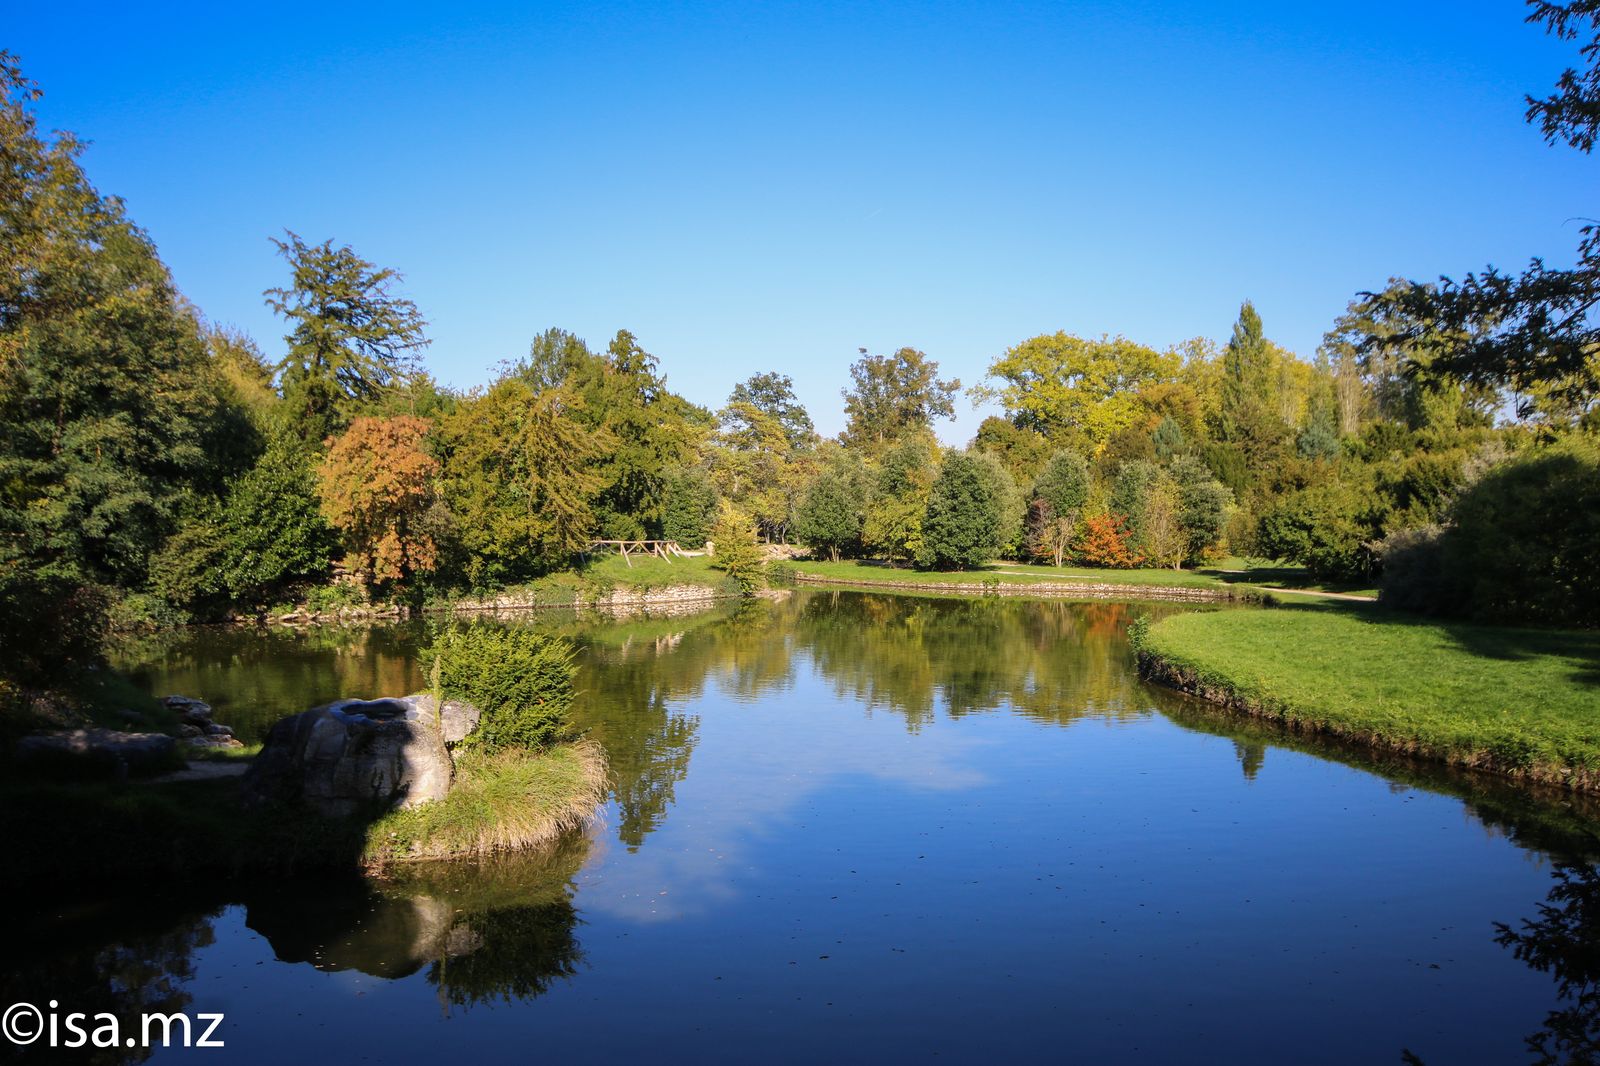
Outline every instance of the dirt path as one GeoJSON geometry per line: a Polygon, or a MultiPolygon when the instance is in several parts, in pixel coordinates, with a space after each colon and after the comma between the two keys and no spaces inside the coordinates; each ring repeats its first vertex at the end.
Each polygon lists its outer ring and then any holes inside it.
{"type": "Polygon", "coordinates": [[[249,760],[240,759],[208,760],[192,762],[186,769],[150,778],[147,782],[154,784],[210,780],[239,776],[245,773],[249,765],[249,760]]]}

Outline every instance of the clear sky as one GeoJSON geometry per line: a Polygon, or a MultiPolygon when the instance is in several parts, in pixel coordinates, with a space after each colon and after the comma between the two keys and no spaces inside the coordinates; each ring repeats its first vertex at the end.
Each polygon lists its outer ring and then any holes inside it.
{"type": "MultiPolygon", "coordinates": [[[[448,385],[478,385],[543,327],[562,325],[601,347],[617,328],[630,328],[689,399],[718,407],[735,381],[764,369],[788,373],[823,433],[843,428],[839,389],[858,350],[918,346],[969,386],[1006,347],[1040,332],[1119,333],[1161,347],[1195,335],[1225,339],[1241,298],[1254,299],[1270,336],[1307,357],[1351,296],[1396,274],[1428,278],[1484,265],[1571,261],[1578,218],[1595,214],[1596,161],[1546,144],[1522,119],[1524,92],[1546,90],[1576,51],[1526,25],[1518,0],[1324,3],[616,4],[104,4],[0,2],[0,40],[43,87],[42,122],[89,138],[88,173],[151,233],[185,293],[212,319],[244,328],[277,357],[283,331],[259,295],[286,275],[267,238],[289,227],[310,241],[332,238],[405,275],[404,288],[431,322],[428,366],[448,385]]],[[[963,404],[946,440],[967,440],[980,417],[963,404]]]]}

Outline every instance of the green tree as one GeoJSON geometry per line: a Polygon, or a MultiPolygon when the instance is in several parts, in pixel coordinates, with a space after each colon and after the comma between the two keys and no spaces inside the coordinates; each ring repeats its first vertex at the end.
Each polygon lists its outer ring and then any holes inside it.
{"type": "Polygon", "coordinates": [[[703,467],[676,467],[667,473],[664,480],[665,503],[662,524],[664,537],[687,549],[697,549],[704,545],[716,516],[719,497],[714,481],[703,467]]]}
{"type": "Polygon", "coordinates": [[[310,448],[293,435],[282,430],[272,437],[254,467],[232,484],[220,519],[226,547],[222,571],[231,601],[254,607],[272,601],[295,587],[325,578],[337,541],[319,508],[310,448]]]}
{"type": "Polygon", "coordinates": [[[282,392],[307,440],[319,441],[348,425],[351,417],[390,388],[404,382],[417,368],[417,354],[429,343],[423,333],[426,323],[414,304],[390,291],[400,274],[364,260],[348,246],[335,247],[331,240],[312,246],[288,230],[286,239],[272,242],[291,267],[290,285],[265,291],[266,305],[289,321],[288,352],[278,366],[282,392]]]}
{"type": "Polygon", "coordinates": [[[791,377],[773,372],[756,374],[735,386],[729,398],[729,410],[737,412],[739,406],[744,405],[774,420],[781,426],[791,448],[798,450],[808,447],[816,435],[813,421],[795,396],[791,377]]]}
{"type": "Polygon", "coordinates": [[[114,594],[144,588],[153,559],[195,495],[212,497],[254,455],[251,427],[208,357],[200,328],[146,235],[127,218],[121,202],[96,191],[79,165],[80,143],[68,133],[49,140],[40,135],[31,105],[38,95],[10,57],[0,53],[0,427],[0,672],[48,672],[77,653],[89,651],[105,605],[114,594]]]}
{"type": "Polygon", "coordinates": [[[795,532],[798,539],[814,551],[825,551],[836,562],[842,554],[854,552],[862,542],[866,497],[862,475],[841,457],[823,465],[807,488],[796,511],[795,532]]]}
{"type": "Polygon", "coordinates": [[[931,490],[923,523],[922,542],[916,561],[921,569],[970,569],[979,567],[995,557],[1000,548],[1000,503],[980,460],[974,455],[953,451],[946,454],[931,490]]]}
{"type": "Polygon", "coordinates": [[[1162,479],[1162,470],[1153,462],[1138,460],[1122,463],[1113,481],[1108,501],[1111,511],[1124,518],[1134,546],[1145,555],[1151,554],[1146,538],[1145,512],[1151,496],[1162,479]]]}
{"type": "MultiPolygon", "coordinates": [[[[666,389],[656,358],[641,347],[632,333],[620,329],[604,354],[578,361],[566,380],[583,399],[582,416],[591,429],[605,431],[609,444],[592,464],[601,484],[594,501],[597,529],[605,538],[642,539],[659,533],[662,514],[662,477],[665,470],[692,463],[713,423],[710,414],[666,389]]],[[[575,349],[567,349],[568,355],[578,358],[575,349]]]]}
{"type": "Polygon", "coordinates": [[[1218,433],[1223,442],[1259,444],[1270,438],[1280,421],[1275,412],[1277,369],[1272,349],[1264,336],[1262,320],[1251,302],[1246,300],[1242,305],[1230,339],[1222,354],[1222,372],[1218,433]]]}
{"type": "Polygon", "coordinates": [[[1382,535],[1389,505],[1366,481],[1351,479],[1329,481],[1291,493],[1274,502],[1260,517],[1256,548],[1267,556],[1301,562],[1315,578],[1325,581],[1357,582],[1371,578],[1377,564],[1376,545],[1382,535]]]}
{"type": "Polygon", "coordinates": [[[955,419],[954,397],[960,389],[960,380],[941,381],[938,377],[938,364],[916,349],[904,346],[889,356],[871,356],[861,349],[861,357],[850,368],[853,387],[842,390],[848,423],[841,438],[848,444],[871,449],[884,447],[911,433],[929,433],[935,418],[955,419]]]}
{"type": "Polygon", "coordinates": [[[592,502],[602,483],[592,464],[607,449],[608,437],[584,424],[580,400],[569,387],[559,386],[536,393],[521,377],[504,377],[481,396],[468,398],[441,425],[439,435],[446,457],[443,475],[444,497],[455,520],[456,536],[465,555],[465,576],[477,588],[527,579],[568,564],[587,546],[596,526],[592,502]]]}
{"type": "Polygon", "coordinates": [[[1007,558],[1019,558],[1024,550],[1024,530],[1027,508],[1027,502],[1023,493],[1003,463],[993,454],[974,449],[969,453],[977,459],[986,481],[995,499],[997,555],[1007,558]]]}
{"type": "Polygon", "coordinates": [[[716,447],[708,452],[720,493],[756,520],[760,532],[771,542],[786,542],[795,506],[811,468],[809,438],[798,448],[778,415],[772,414],[747,401],[733,400],[720,414],[724,426],[715,439],[716,447]]]}
{"type": "Polygon", "coordinates": [[[999,458],[1020,486],[1032,484],[1052,452],[1051,442],[1036,430],[1019,427],[1009,419],[990,415],[981,422],[972,443],[973,448],[994,455],[999,458]]]}
{"type": "Polygon", "coordinates": [[[1192,457],[1181,456],[1170,464],[1169,471],[1176,487],[1179,510],[1179,521],[1185,540],[1184,561],[1197,563],[1213,553],[1223,541],[1233,504],[1233,493],[1214,477],[1204,463],[1192,457]]]}
{"type": "MultiPolygon", "coordinates": [[[[1426,363],[1407,362],[1406,372],[1448,376],[1491,390],[1510,389],[1519,394],[1525,413],[1539,397],[1549,409],[1564,410],[1574,422],[1588,418],[1600,397],[1600,251],[1600,227],[1591,221],[1581,227],[1577,261],[1571,268],[1554,268],[1537,257],[1518,275],[1491,268],[1466,275],[1459,283],[1446,277],[1436,284],[1407,282],[1370,296],[1374,316],[1405,341],[1442,336],[1444,344],[1429,347],[1426,363]]],[[[1543,98],[1527,97],[1527,119],[1539,126],[1549,144],[1563,142],[1585,154],[1592,153],[1600,126],[1600,5],[1591,0],[1557,3],[1537,0],[1527,18],[1561,40],[1582,40],[1583,69],[1569,68],[1560,75],[1555,92],[1543,98]]]]}
{"type": "Polygon", "coordinates": [[[745,593],[749,593],[760,585],[763,566],[763,558],[753,521],[724,499],[719,504],[719,517],[712,531],[713,554],[711,565],[727,573],[745,593]]]}
{"type": "Polygon", "coordinates": [[[528,357],[511,368],[511,372],[522,379],[537,392],[562,385],[591,366],[598,359],[582,339],[564,329],[550,328],[537,335],[530,344],[528,357]]]}
{"type": "Polygon", "coordinates": [[[924,436],[910,436],[885,453],[876,472],[874,490],[867,504],[862,536],[866,546],[893,562],[904,563],[915,559],[921,547],[922,527],[929,495],[937,471],[932,443],[924,436]]]}
{"type": "Polygon", "coordinates": [[[1087,463],[1081,454],[1062,450],[1052,455],[1033,486],[1033,498],[1035,502],[1033,538],[1036,554],[1049,557],[1057,567],[1061,566],[1074,537],[1082,510],[1089,498],[1091,482],[1087,463]]]}
{"type": "Polygon", "coordinates": [[[980,386],[973,390],[976,399],[997,399],[1020,428],[1036,430],[1054,442],[1094,453],[1103,448],[1112,437],[1141,420],[1144,413],[1138,398],[1142,388],[1175,378],[1181,361],[1175,352],[1162,353],[1119,336],[1091,340],[1060,332],[1031,338],[1010,349],[990,365],[989,374],[1004,383],[999,387],[980,386]]]}

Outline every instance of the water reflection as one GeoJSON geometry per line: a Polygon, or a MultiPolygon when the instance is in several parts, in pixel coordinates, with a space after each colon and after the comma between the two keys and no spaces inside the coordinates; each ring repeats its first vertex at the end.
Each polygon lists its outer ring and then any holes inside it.
{"type": "MultiPolygon", "coordinates": [[[[33,1003],[43,1009],[50,996],[61,996],[64,1011],[86,1015],[80,1024],[89,1041],[109,1042],[102,1013],[116,1017],[118,1033],[139,1033],[143,1014],[191,1011],[192,998],[187,985],[194,975],[196,955],[215,941],[212,922],[218,909],[156,899],[123,898],[111,903],[64,908],[55,913],[8,925],[6,949],[15,953],[16,964],[4,966],[0,978],[0,1004],[33,1003]]],[[[69,1052],[82,1062],[110,1064],[145,1061],[151,1052],[140,1047],[98,1046],[88,1043],[69,1052]]],[[[41,1040],[27,1046],[5,1046],[20,1062],[57,1060],[65,1053],[41,1040]]],[[[58,1031],[61,1041],[76,1040],[76,1036],[63,1028],[58,1031]]]]}
{"type": "Polygon", "coordinates": [[[1537,971],[1553,975],[1562,1006],[1548,1013],[1541,1028],[1525,1040],[1535,1062],[1586,1064],[1600,1061],[1600,868],[1582,862],[1558,861],[1554,869],[1554,884],[1546,901],[1538,906],[1538,917],[1521,921],[1517,927],[1497,922],[1497,942],[1513,951],[1515,957],[1537,971]]]}
{"type": "Polygon", "coordinates": [[[570,834],[548,850],[478,862],[420,864],[387,881],[301,882],[266,886],[246,898],[246,925],[266,937],[279,961],[306,964],[327,972],[351,970],[394,981],[424,970],[446,1004],[465,1007],[480,1003],[529,999],[546,993],[553,982],[574,976],[583,957],[575,931],[580,922],[572,901],[575,877],[588,853],[588,839],[581,834],[570,834]]]}
{"type": "MultiPolygon", "coordinates": [[[[540,1050],[580,1058],[639,1058],[668,1048],[683,1057],[773,1050],[807,1060],[836,1052],[840,1031],[862,1036],[857,1055],[1042,1058],[1281,1061],[1284,1046],[1309,1062],[1391,1058],[1407,1038],[1429,1061],[1516,1060],[1523,1034],[1541,1061],[1591,1061],[1600,1055],[1600,877],[1589,867],[1600,810],[1594,799],[1534,789],[1309,736],[1221,712],[1137,681],[1123,634],[1130,619],[1190,608],[808,592],[687,615],[625,619],[540,611],[503,620],[565,633],[580,645],[578,723],[606,748],[614,777],[611,851],[574,837],[549,857],[411,871],[395,882],[229,889],[306,1004],[327,984],[317,971],[371,973],[357,995],[383,1024],[328,1014],[360,1050],[391,1059],[463,1046],[464,1029],[432,1028],[433,1012],[507,1001],[550,1012],[540,1050]],[[1565,857],[1547,902],[1525,923],[1493,927],[1545,891],[1545,863],[1565,857]]],[[[420,684],[414,657],[424,625],[305,633],[195,632],[125,650],[155,691],[186,691],[261,722],[330,696],[391,694],[420,684]]],[[[123,952],[147,965],[99,993],[181,1005],[193,955],[212,934],[208,911],[168,911],[165,942],[128,923],[84,950],[37,952],[58,970],[28,977],[27,991],[129,967],[123,952]]],[[[507,1060],[523,1053],[531,1017],[477,1014],[469,1038],[507,1060]]],[[[236,935],[235,913],[215,925],[236,935]]]]}

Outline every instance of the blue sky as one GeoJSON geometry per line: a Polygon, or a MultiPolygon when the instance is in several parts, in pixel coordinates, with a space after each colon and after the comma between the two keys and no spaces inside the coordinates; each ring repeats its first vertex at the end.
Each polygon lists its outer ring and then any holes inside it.
{"type": "MultiPolygon", "coordinates": [[[[858,350],[918,346],[969,386],[1006,347],[1040,332],[1119,333],[1161,347],[1198,334],[1225,339],[1241,298],[1253,298],[1272,337],[1307,357],[1351,296],[1396,274],[1419,277],[1573,254],[1578,217],[1594,214],[1595,160],[1547,145],[1522,119],[1522,94],[1547,89],[1575,51],[1526,25],[1517,0],[1442,3],[676,4],[91,5],[0,1],[1,39],[45,90],[42,122],[89,138],[88,172],[153,235],[183,290],[213,319],[243,328],[277,356],[283,331],[259,295],[286,275],[267,238],[289,227],[312,241],[330,237],[405,275],[405,289],[431,322],[430,370],[451,386],[478,385],[543,327],[562,325],[598,346],[626,327],[660,358],[672,386],[697,402],[719,406],[734,382],[763,369],[788,373],[824,433],[843,428],[839,389],[858,350]]],[[[980,418],[964,402],[946,440],[967,440],[980,418]]]]}

